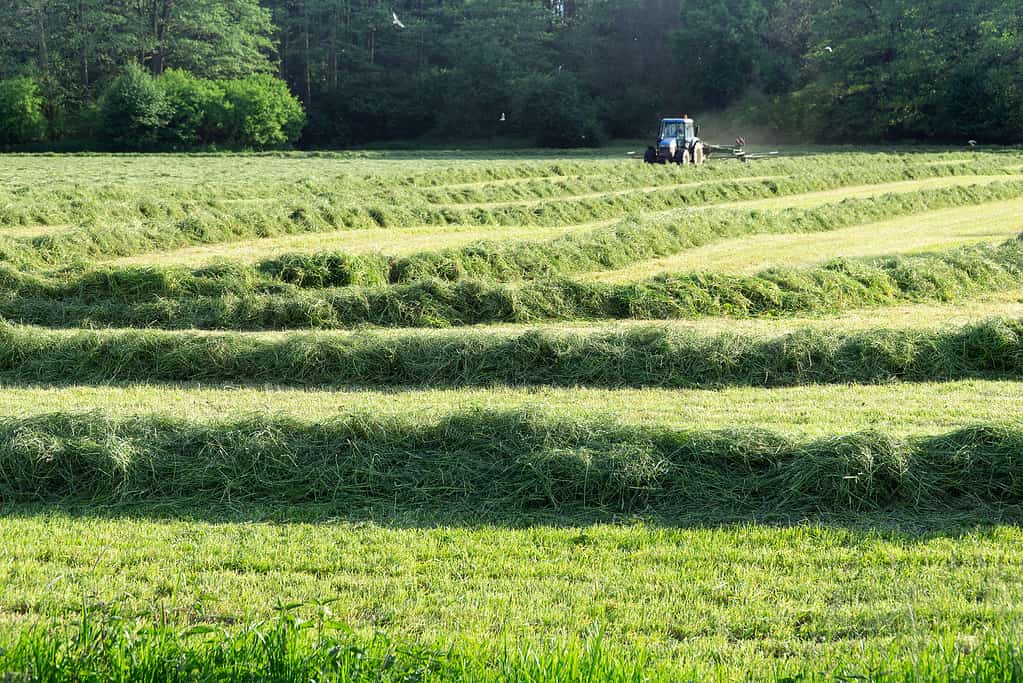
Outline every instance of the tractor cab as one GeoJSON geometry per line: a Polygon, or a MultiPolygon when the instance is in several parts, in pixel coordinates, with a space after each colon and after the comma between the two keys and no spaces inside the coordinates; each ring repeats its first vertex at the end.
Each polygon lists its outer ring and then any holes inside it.
{"type": "Polygon", "coordinates": [[[659,138],[659,146],[663,148],[668,143],[673,140],[680,141],[691,141],[696,138],[697,132],[694,120],[687,118],[679,118],[677,119],[663,119],[661,122],[661,130],[659,138]]]}

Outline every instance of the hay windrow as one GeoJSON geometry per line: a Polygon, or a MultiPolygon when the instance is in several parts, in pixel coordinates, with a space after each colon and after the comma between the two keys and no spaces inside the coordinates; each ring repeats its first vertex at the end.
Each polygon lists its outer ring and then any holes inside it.
{"type": "Polygon", "coordinates": [[[659,211],[738,200],[762,199],[865,184],[957,176],[1010,175],[993,161],[968,167],[946,166],[920,166],[900,157],[879,158],[875,155],[850,155],[840,167],[822,162],[808,170],[800,161],[788,160],[771,167],[784,177],[760,180],[736,178],[734,167],[688,174],[633,166],[626,174],[643,178],[642,183],[664,182],[664,190],[570,196],[517,205],[446,206],[433,204],[413,186],[376,181],[343,179],[336,186],[308,181],[235,197],[207,196],[190,189],[181,197],[107,196],[82,198],[74,194],[62,202],[49,195],[50,205],[29,207],[20,199],[7,208],[7,215],[0,214],[0,225],[73,224],[79,227],[26,239],[4,237],[0,231],[0,260],[22,267],[49,267],[200,245],[293,234],[393,227],[462,225],[487,226],[583,223],[618,218],[634,212],[659,211]],[[687,184],[702,177],[708,182],[688,189],[672,190],[672,184],[687,184]]]}
{"type": "Polygon", "coordinates": [[[217,382],[320,386],[466,387],[509,386],[712,388],[731,386],[770,387],[821,384],[952,381],[973,378],[1023,378],[1023,319],[994,319],[955,330],[873,329],[854,333],[808,328],[777,336],[732,333],[706,334],[655,326],[608,332],[585,333],[538,329],[510,335],[473,331],[457,336],[409,332],[397,335],[366,332],[348,335],[288,335],[279,339],[238,334],[188,334],[152,330],[54,332],[0,325],[0,377],[6,381],[61,383],[160,382],[217,382]]]}
{"type": "Polygon", "coordinates": [[[636,283],[614,284],[558,278],[531,281],[518,285],[467,279],[457,281],[425,280],[403,285],[312,290],[281,284],[278,292],[246,294],[246,270],[229,279],[241,293],[222,293],[223,273],[212,276],[213,294],[202,291],[205,280],[184,278],[186,286],[174,291],[169,272],[136,271],[110,295],[111,281],[99,279],[99,295],[49,290],[47,283],[7,270],[0,274],[13,283],[0,298],[0,315],[13,322],[49,326],[103,325],[107,326],[255,330],[292,329],[339,329],[365,325],[393,327],[442,327],[501,322],[526,322],[589,319],[680,319],[704,316],[775,316],[799,313],[823,313],[917,301],[950,301],[982,292],[1018,287],[1023,280],[1023,241],[1013,240],[997,246],[980,245],[917,256],[894,256],[868,260],[837,259],[813,268],[776,268],[751,276],[707,272],[667,274],[636,283]]]}
{"type": "Polygon", "coordinates": [[[610,420],[556,421],[532,413],[474,412],[452,414],[432,424],[402,418],[353,415],[317,425],[257,416],[210,425],[154,417],[115,422],[95,415],[54,414],[24,419],[0,418],[0,497],[8,501],[88,501],[91,505],[166,500],[296,503],[315,502],[347,506],[386,500],[409,506],[473,506],[477,509],[523,510],[577,508],[677,512],[696,509],[769,510],[873,510],[902,507],[919,510],[1023,503],[1023,432],[1013,427],[979,426],[936,437],[902,440],[873,431],[802,442],[764,431],[686,432],[623,426],[610,420]]]}
{"type": "Polygon", "coordinates": [[[503,282],[563,276],[585,271],[614,270],[635,262],[669,255],[724,239],[753,234],[824,232],[874,220],[886,216],[907,215],[956,206],[976,205],[1023,195],[1023,183],[1003,183],[979,187],[967,187],[846,201],[813,209],[794,209],[781,212],[735,211],[678,213],[656,218],[633,217],[607,228],[544,241],[516,243],[482,242],[459,249],[420,252],[401,257],[337,252],[287,254],[255,264],[226,260],[193,270],[176,266],[151,266],[71,270],[45,276],[0,265],[0,293],[82,299],[93,301],[109,298],[137,301],[149,297],[245,295],[286,291],[289,284],[308,289],[399,284],[434,278],[449,281],[472,279],[503,282]]]}
{"type": "Polygon", "coordinates": [[[335,252],[307,254],[286,254],[259,264],[259,271],[273,278],[307,287],[406,283],[426,278],[453,280],[469,278],[511,281],[591,271],[614,270],[636,262],[671,255],[721,240],[757,234],[807,233],[825,232],[905,215],[1014,198],[1023,195],[1023,183],[1009,182],[985,186],[969,186],[848,200],[811,209],[788,209],[783,211],[729,210],[676,213],[654,218],[632,216],[610,227],[584,233],[571,234],[546,242],[534,241],[510,245],[499,241],[480,242],[464,248],[422,252],[388,259],[378,255],[359,256],[335,252]]]}

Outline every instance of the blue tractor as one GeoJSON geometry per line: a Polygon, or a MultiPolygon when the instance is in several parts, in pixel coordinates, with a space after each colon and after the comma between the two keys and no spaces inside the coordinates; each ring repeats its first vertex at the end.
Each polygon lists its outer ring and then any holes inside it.
{"type": "Polygon", "coordinates": [[[745,141],[742,137],[738,139],[735,147],[724,147],[706,144],[699,138],[700,128],[694,120],[685,115],[677,118],[665,118],[661,120],[660,132],[655,145],[648,147],[644,156],[644,161],[651,164],[662,164],[673,163],[683,165],[687,164],[702,165],[711,154],[725,152],[742,161],[746,161],[748,157],[744,151],[745,141]]]}

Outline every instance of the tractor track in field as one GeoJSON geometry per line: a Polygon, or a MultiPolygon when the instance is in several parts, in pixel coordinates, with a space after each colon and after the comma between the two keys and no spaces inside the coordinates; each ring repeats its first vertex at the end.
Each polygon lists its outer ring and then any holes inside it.
{"type": "Polygon", "coordinates": [[[73,224],[35,224],[37,225],[16,226],[0,228],[0,237],[5,237],[19,239],[29,239],[46,235],[64,232],[74,228],[73,224]]]}

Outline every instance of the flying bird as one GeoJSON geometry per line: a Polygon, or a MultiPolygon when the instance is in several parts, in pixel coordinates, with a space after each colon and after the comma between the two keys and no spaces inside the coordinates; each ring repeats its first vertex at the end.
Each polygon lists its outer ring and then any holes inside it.
{"type": "Polygon", "coordinates": [[[974,147],[978,145],[978,141],[973,139],[972,139],[968,141],[968,144],[972,147],[974,147]]]}
{"type": "Polygon", "coordinates": [[[405,29],[406,27],[400,20],[396,13],[392,11],[392,25],[396,27],[401,29],[405,29]]]}
{"type": "Polygon", "coordinates": [[[829,53],[833,53],[834,51],[832,47],[830,46],[826,46],[824,49],[825,51],[829,53]]]}
{"type": "Polygon", "coordinates": [[[500,118],[499,121],[502,122],[506,122],[507,120],[506,114],[504,113],[502,113],[500,118]]]}

